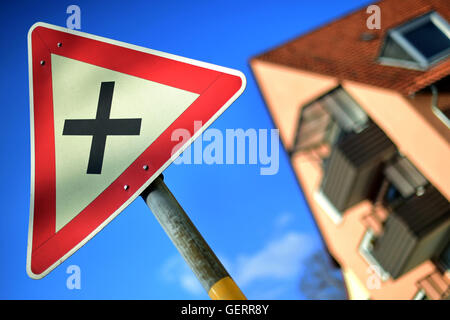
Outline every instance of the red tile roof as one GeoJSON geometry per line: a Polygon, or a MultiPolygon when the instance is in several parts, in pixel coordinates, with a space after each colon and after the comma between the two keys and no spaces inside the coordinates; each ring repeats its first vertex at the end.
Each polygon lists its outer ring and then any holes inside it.
{"type": "Polygon", "coordinates": [[[377,3],[381,10],[381,30],[369,30],[366,25],[366,21],[370,14],[366,13],[366,7],[359,10],[261,55],[255,58],[300,69],[335,77],[341,80],[351,80],[389,89],[393,89],[407,95],[411,94],[450,74],[450,57],[424,71],[381,65],[377,60],[386,34],[389,29],[400,25],[407,21],[431,11],[437,11],[445,20],[450,21],[450,0],[385,0],[377,3]],[[369,41],[362,41],[361,36],[365,33],[371,33],[375,38],[369,41]]]}

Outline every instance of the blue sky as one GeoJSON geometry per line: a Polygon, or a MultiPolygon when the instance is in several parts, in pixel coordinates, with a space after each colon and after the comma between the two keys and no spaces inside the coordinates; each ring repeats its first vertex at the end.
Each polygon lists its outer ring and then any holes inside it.
{"type": "MultiPolygon", "coordinates": [[[[81,31],[240,70],[246,75],[248,84],[245,93],[211,126],[225,132],[226,128],[271,129],[273,125],[248,64],[249,58],[317,27],[348,12],[366,5],[368,1],[228,1],[79,1],[75,2],[53,1],[7,1],[0,4],[1,82],[2,113],[0,131],[0,194],[2,206],[0,217],[0,298],[5,299],[204,299],[208,297],[140,197],[88,243],[42,280],[31,280],[25,272],[29,209],[30,152],[27,50],[27,33],[30,26],[38,21],[64,26],[67,18],[66,9],[71,3],[81,7],[81,31]],[[81,290],[66,289],[67,269],[72,264],[81,268],[81,290]]],[[[164,173],[166,182],[202,234],[250,299],[301,299],[305,297],[299,289],[299,282],[306,266],[303,262],[314,250],[321,250],[321,241],[284,150],[280,150],[280,166],[278,174],[269,176],[260,175],[260,165],[171,165],[164,173]]]]}

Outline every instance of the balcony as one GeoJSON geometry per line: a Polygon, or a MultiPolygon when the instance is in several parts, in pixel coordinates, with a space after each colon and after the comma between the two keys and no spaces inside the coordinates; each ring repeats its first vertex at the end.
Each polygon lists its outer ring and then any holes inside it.
{"type": "Polygon", "coordinates": [[[367,225],[369,231],[361,245],[361,252],[370,263],[376,263],[386,274],[396,279],[419,265],[423,262],[433,258],[448,242],[448,234],[450,230],[450,219],[448,202],[434,187],[429,186],[421,196],[415,195],[402,203],[390,212],[385,221],[381,222],[380,215],[381,211],[376,209],[368,215],[364,216],[364,221],[367,225]]]}
{"type": "Polygon", "coordinates": [[[448,274],[443,274],[437,269],[418,281],[417,286],[420,292],[416,295],[415,299],[420,299],[441,300],[450,298],[450,280],[448,274]]]}
{"type": "MultiPolygon", "coordinates": [[[[408,159],[400,154],[393,143],[380,128],[365,115],[342,88],[337,88],[302,108],[294,146],[291,152],[291,160],[320,229],[330,251],[344,270],[352,271],[364,286],[368,268],[377,272],[386,290],[367,292],[367,296],[382,296],[382,292],[388,293],[390,288],[397,288],[391,292],[407,299],[413,297],[419,279],[424,279],[430,272],[434,258],[448,239],[450,228],[450,209],[447,199],[439,193],[408,159]],[[345,106],[344,101],[352,106],[345,106]]],[[[435,276],[420,284],[429,291],[435,276]]]]}

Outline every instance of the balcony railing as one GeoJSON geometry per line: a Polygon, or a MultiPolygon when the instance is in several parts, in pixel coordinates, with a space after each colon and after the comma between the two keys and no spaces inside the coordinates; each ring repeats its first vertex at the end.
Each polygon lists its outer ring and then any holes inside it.
{"type": "Polygon", "coordinates": [[[447,275],[442,273],[437,269],[418,281],[417,284],[419,290],[424,290],[427,298],[433,300],[439,300],[446,299],[450,298],[450,281],[447,275]]]}

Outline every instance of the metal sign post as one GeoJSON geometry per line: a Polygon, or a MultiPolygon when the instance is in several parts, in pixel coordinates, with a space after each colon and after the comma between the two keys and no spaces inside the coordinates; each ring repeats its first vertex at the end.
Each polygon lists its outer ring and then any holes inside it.
{"type": "Polygon", "coordinates": [[[146,190],[140,195],[144,200],[176,247],[210,296],[214,300],[246,300],[246,298],[199,232],[168,188],[164,182],[162,176],[158,176],[146,190]]]}

